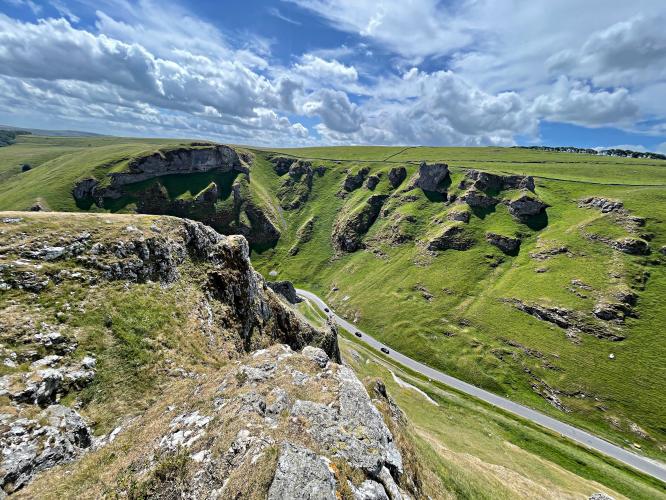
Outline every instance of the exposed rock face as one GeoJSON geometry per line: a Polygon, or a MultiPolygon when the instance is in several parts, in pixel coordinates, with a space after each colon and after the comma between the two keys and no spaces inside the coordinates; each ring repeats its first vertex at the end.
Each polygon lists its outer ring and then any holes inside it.
{"type": "Polygon", "coordinates": [[[534,191],[535,187],[533,176],[509,175],[499,175],[486,172],[482,172],[477,170],[469,170],[466,174],[467,178],[473,181],[473,185],[477,190],[486,191],[497,192],[510,189],[526,189],[530,191],[534,191]]]}
{"type": "Polygon", "coordinates": [[[286,281],[278,281],[274,282],[268,281],[266,282],[267,286],[284,298],[291,304],[296,304],[303,301],[297,294],[292,282],[284,280],[286,281]]]}
{"type": "MultiPolygon", "coordinates": [[[[288,412],[296,400],[293,392],[306,385],[310,394],[318,395],[322,378],[330,378],[331,385],[325,389],[345,402],[349,394],[362,404],[345,374],[338,374],[340,357],[335,329],[316,330],[277,297],[250,264],[248,243],[242,236],[222,236],[206,225],[188,220],[135,218],[140,228],[115,219],[104,222],[104,216],[84,215],[85,219],[98,218],[98,227],[83,235],[71,236],[69,228],[30,236],[23,230],[25,222],[43,218],[50,214],[31,213],[13,223],[22,236],[0,232],[0,267],[3,284],[11,281],[23,266],[30,266],[37,273],[49,273],[55,288],[64,282],[83,287],[94,285],[95,292],[114,286],[107,280],[122,280],[128,283],[150,280],[163,282],[166,291],[175,281],[201,284],[202,310],[207,311],[202,330],[217,324],[218,339],[210,339],[209,350],[222,345],[240,349],[226,354],[240,358],[244,353],[278,342],[285,345],[253,354],[248,365],[229,365],[234,372],[221,388],[246,384],[242,392],[212,398],[197,410],[186,409],[158,429],[164,434],[154,441],[156,451],[148,461],[197,446],[212,446],[211,441],[200,439],[208,430],[222,436],[231,418],[245,425],[251,413],[259,416],[253,431],[241,431],[216,470],[230,472],[241,466],[248,450],[257,455],[277,440],[263,418],[281,419],[283,429],[289,426],[288,412]],[[225,398],[231,400],[229,412],[213,426],[213,415],[226,405],[225,398]],[[303,354],[296,354],[290,349],[303,349],[303,354]],[[281,363],[287,358],[293,358],[293,363],[281,363]],[[40,263],[50,262],[48,270],[40,263]],[[258,394],[257,384],[264,383],[258,394]],[[253,434],[260,427],[261,436],[253,434]]],[[[26,486],[38,472],[77,458],[92,445],[92,432],[80,413],[59,403],[62,396],[79,404],[75,396],[98,376],[97,359],[80,354],[77,340],[59,331],[78,332],[66,323],[56,328],[46,324],[35,326],[32,317],[23,317],[21,324],[13,322],[20,314],[8,311],[0,317],[0,354],[9,373],[0,378],[0,395],[12,410],[0,417],[0,444],[3,451],[0,473],[0,496],[26,486]]],[[[193,478],[188,485],[194,498],[210,484],[219,490],[224,484],[193,478]]],[[[377,443],[363,442],[374,450],[389,446],[389,436],[372,434],[377,443]]],[[[302,428],[290,434],[275,432],[302,449],[302,428]]],[[[203,468],[210,464],[211,451],[205,448],[192,461],[203,468]]],[[[369,437],[377,428],[377,422],[366,422],[369,437]]],[[[364,429],[356,427],[354,437],[360,436],[364,429]]],[[[109,446],[113,439],[107,439],[99,445],[109,446]]],[[[185,371],[183,377],[198,377],[185,371]]],[[[340,425],[353,425],[351,420],[340,425]]]]}
{"type": "Polygon", "coordinates": [[[509,201],[508,206],[509,212],[515,217],[520,220],[525,220],[533,216],[538,215],[544,211],[549,206],[534,196],[529,194],[522,194],[522,195],[509,201]]]}
{"type": "Polygon", "coordinates": [[[288,443],[282,443],[276,472],[268,494],[268,500],[281,500],[290,498],[317,499],[335,499],[336,483],[335,478],[325,459],[306,448],[288,443]]]}
{"type": "Polygon", "coordinates": [[[579,202],[578,206],[582,208],[596,208],[600,210],[604,213],[617,212],[624,211],[623,204],[620,200],[611,200],[599,197],[589,197],[583,199],[579,202]]]}
{"type": "Polygon", "coordinates": [[[294,162],[297,161],[295,158],[279,156],[273,156],[270,160],[277,175],[281,176],[287,173],[294,162]]]}
{"type": "Polygon", "coordinates": [[[627,254],[636,255],[646,255],[650,253],[649,244],[643,239],[632,237],[626,237],[611,242],[610,245],[615,249],[627,254]]]}
{"type": "Polygon", "coordinates": [[[473,246],[475,242],[466,232],[463,224],[448,224],[440,233],[440,234],[428,242],[426,248],[430,251],[434,251],[452,249],[462,251],[467,250],[473,246]]]}
{"type": "Polygon", "coordinates": [[[164,175],[183,174],[212,171],[227,172],[236,171],[241,173],[250,174],[247,166],[243,165],[239,156],[233,148],[224,145],[212,146],[201,147],[187,147],[158,152],[130,161],[127,172],[110,174],[112,187],[116,188],[130,183],[134,183],[164,175]]]}
{"type": "Polygon", "coordinates": [[[72,192],[72,194],[76,200],[83,200],[89,198],[95,198],[96,190],[99,184],[99,180],[92,178],[85,178],[75,183],[72,192]]]}
{"type": "Polygon", "coordinates": [[[389,171],[388,176],[389,182],[392,188],[396,188],[402,184],[405,179],[407,175],[407,170],[403,165],[398,167],[394,167],[389,171]]]}
{"type": "Polygon", "coordinates": [[[588,316],[581,312],[571,310],[557,307],[546,307],[535,304],[528,304],[522,301],[515,299],[509,299],[505,300],[516,308],[539,319],[553,324],[567,331],[567,337],[575,341],[580,333],[592,335],[600,339],[615,341],[622,341],[625,337],[619,329],[610,325],[605,322],[597,322],[592,315],[588,316]]]}
{"type": "Polygon", "coordinates": [[[471,188],[461,195],[459,199],[460,201],[465,203],[469,206],[474,208],[478,208],[485,209],[493,206],[499,203],[498,199],[491,197],[487,195],[481,191],[475,188],[471,188]]]}
{"type": "Polygon", "coordinates": [[[470,219],[471,215],[469,211],[465,210],[451,210],[447,215],[447,219],[451,221],[455,221],[459,222],[468,223],[470,219]]]}
{"type": "Polygon", "coordinates": [[[374,190],[378,184],[379,184],[380,180],[379,176],[375,175],[372,175],[367,178],[365,185],[369,190],[374,190]]]}
{"type": "Polygon", "coordinates": [[[364,204],[349,213],[344,213],[337,219],[333,229],[332,238],[333,246],[338,250],[349,252],[354,252],[362,247],[362,238],[376,220],[381,210],[382,206],[388,197],[387,195],[372,195],[364,204]]]}
{"type": "Polygon", "coordinates": [[[416,175],[410,183],[410,188],[420,188],[426,191],[441,193],[446,193],[447,186],[450,181],[450,177],[448,165],[443,163],[429,164],[422,162],[416,175]]]}
{"type": "Polygon", "coordinates": [[[491,232],[487,232],[485,236],[486,240],[492,245],[497,247],[504,253],[509,254],[513,254],[517,252],[519,248],[521,243],[520,239],[499,234],[491,232]]]}
{"type": "Polygon", "coordinates": [[[277,192],[277,196],[280,201],[282,207],[286,210],[292,210],[300,208],[307,200],[310,194],[314,174],[310,161],[299,160],[290,164],[288,172],[288,177],[277,192]]]}
{"type": "Polygon", "coordinates": [[[90,429],[76,411],[60,405],[53,405],[42,411],[35,420],[13,417],[7,414],[0,415],[0,421],[7,430],[0,433],[0,446],[3,450],[2,463],[0,470],[0,492],[11,493],[25,486],[36,474],[57,464],[71,461],[79,456],[92,442],[90,429]]]}
{"type": "Polygon", "coordinates": [[[371,170],[367,167],[363,167],[355,173],[349,173],[344,180],[342,188],[346,193],[351,192],[361,187],[363,183],[371,170]]]}

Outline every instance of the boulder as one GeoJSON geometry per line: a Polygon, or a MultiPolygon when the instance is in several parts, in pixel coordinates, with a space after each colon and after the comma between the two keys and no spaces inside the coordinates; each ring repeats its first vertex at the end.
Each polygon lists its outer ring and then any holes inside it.
{"type": "Polygon", "coordinates": [[[503,253],[508,254],[513,254],[517,252],[519,248],[521,243],[520,239],[499,234],[491,232],[487,232],[485,236],[487,242],[496,247],[500,249],[503,253]]]}
{"type": "Polygon", "coordinates": [[[443,163],[428,164],[425,162],[421,162],[417,173],[410,184],[410,188],[420,188],[425,191],[442,193],[446,193],[447,183],[450,183],[450,177],[448,165],[443,163]]]}
{"type": "Polygon", "coordinates": [[[394,167],[389,171],[388,176],[389,182],[392,188],[397,188],[405,179],[407,174],[407,170],[403,165],[398,167],[394,167]]]}
{"type": "Polygon", "coordinates": [[[95,191],[99,184],[99,180],[92,178],[86,178],[76,182],[73,188],[72,193],[73,197],[77,200],[81,200],[92,199],[95,197],[95,191]]]}
{"type": "Polygon", "coordinates": [[[321,368],[325,368],[329,361],[329,358],[325,351],[319,348],[311,346],[307,346],[302,350],[302,354],[306,357],[314,361],[321,368]]]}
{"type": "Polygon", "coordinates": [[[26,172],[32,169],[32,166],[29,164],[23,164],[21,167],[21,172],[26,172]]]}

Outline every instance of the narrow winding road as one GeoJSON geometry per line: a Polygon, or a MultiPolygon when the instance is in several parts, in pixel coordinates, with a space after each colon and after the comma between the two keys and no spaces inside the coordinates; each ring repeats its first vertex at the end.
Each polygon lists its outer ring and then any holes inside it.
{"type": "Polygon", "coordinates": [[[666,465],[624,449],[596,436],[537,411],[438,371],[389,348],[338,315],[316,295],[305,290],[297,289],[297,293],[310,301],[322,310],[329,309],[329,314],[336,323],[351,333],[359,333],[363,336],[359,339],[377,350],[384,348],[389,351],[387,356],[407,367],[429,378],[440,382],[460,391],[524,418],[626,464],[644,473],[654,477],[666,483],[666,465]]]}

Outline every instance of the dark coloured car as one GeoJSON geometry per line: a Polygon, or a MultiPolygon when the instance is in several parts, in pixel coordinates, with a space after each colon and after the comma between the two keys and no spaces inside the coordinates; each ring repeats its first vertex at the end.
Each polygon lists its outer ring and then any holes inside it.
{"type": "Polygon", "coordinates": [[[380,349],[383,353],[388,354],[389,354],[389,352],[388,348],[384,347],[380,347],[382,348],[380,349]]]}
{"type": "Polygon", "coordinates": [[[324,310],[327,314],[328,313],[330,312],[328,308],[325,307],[324,310]]]}
{"type": "Polygon", "coordinates": [[[355,331],[355,335],[360,338],[362,337],[362,334],[361,333],[357,331],[356,333],[355,331]]]}

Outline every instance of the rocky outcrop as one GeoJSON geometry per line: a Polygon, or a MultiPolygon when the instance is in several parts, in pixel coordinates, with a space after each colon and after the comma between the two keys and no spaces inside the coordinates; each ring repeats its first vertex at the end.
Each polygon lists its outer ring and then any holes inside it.
{"type": "Polygon", "coordinates": [[[602,213],[619,212],[624,212],[625,210],[621,201],[617,200],[612,200],[604,198],[598,197],[589,197],[579,200],[578,206],[582,208],[594,208],[599,209],[602,213]]]}
{"type": "Polygon", "coordinates": [[[434,192],[443,194],[446,193],[447,188],[450,183],[450,177],[448,165],[443,163],[428,164],[425,162],[421,162],[418,171],[413,179],[411,180],[409,189],[419,188],[425,191],[434,192]]]}
{"type": "Polygon", "coordinates": [[[276,282],[267,281],[266,283],[268,287],[288,301],[291,304],[296,304],[302,302],[302,299],[297,294],[292,282],[284,280],[285,281],[274,281],[276,282]]]}
{"type": "Polygon", "coordinates": [[[524,193],[508,201],[508,209],[511,215],[520,220],[524,221],[534,216],[541,214],[549,206],[531,194],[524,193]]]}
{"type": "Polygon", "coordinates": [[[334,474],[329,468],[328,461],[323,457],[304,447],[285,442],[281,447],[276,472],[268,493],[268,500],[281,500],[289,498],[326,499],[336,499],[336,483],[334,474]]]}
{"type": "Polygon", "coordinates": [[[381,178],[377,175],[372,175],[367,178],[367,179],[365,183],[365,187],[370,190],[374,190],[379,183],[381,178]]]}
{"type": "Polygon", "coordinates": [[[388,176],[389,182],[392,188],[396,188],[400,186],[405,179],[407,175],[407,170],[403,165],[398,167],[394,167],[389,171],[388,176]]]}
{"type": "Polygon", "coordinates": [[[592,315],[588,315],[582,312],[558,307],[552,307],[542,306],[538,304],[530,304],[517,299],[506,299],[505,302],[509,303],[517,309],[533,316],[540,320],[553,324],[566,331],[568,338],[577,343],[578,334],[582,333],[594,336],[600,339],[614,341],[622,341],[625,337],[620,329],[613,326],[604,321],[595,321],[597,318],[592,315]]]}
{"type": "Polygon", "coordinates": [[[273,169],[278,176],[282,176],[288,172],[292,164],[298,160],[295,158],[280,156],[275,156],[270,159],[270,161],[273,165],[273,169]]]}
{"type": "Polygon", "coordinates": [[[482,191],[499,192],[503,190],[516,189],[526,189],[533,192],[535,188],[534,179],[532,176],[513,175],[500,175],[471,169],[466,172],[466,178],[472,181],[474,188],[482,191]]]}
{"type": "Polygon", "coordinates": [[[618,251],[632,255],[646,255],[650,253],[649,245],[644,239],[633,237],[625,237],[610,242],[611,246],[618,251]]]}
{"type": "Polygon", "coordinates": [[[199,147],[185,147],[169,150],[161,150],[149,155],[134,159],[129,162],[127,170],[123,172],[110,174],[111,180],[111,187],[116,189],[127,184],[134,183],[166,175],[178,175],[213,171],[222,172],[228,172],[235,171],[240,173],[249,174],[249,168],[243,163],[235,150],[229,146],[221,145],[212,145],[199,147]]]}
{"type": "Polygon", "coordinates": [[[62,463],[69,462],[79,457],[92,444],[92,435],[89,427],[76,411],[60,405],[53,405],[40,412],[34,419],[20,418],[6,414],[0,415],[0,422],[4,430],[0,432],[0,446],[3,450],[0,471],[0,493],[13,493],[28,484],[37,473],[62,463]]]}
{"type": "Polygon", "coordinates": [[[520,247],[521,240],[518,238],[511,237],[491,232],[486,232],[485,238],[487,242],[496,247],[500,249],[503,253],[508,254],[516,254],[520,247]]]}
{"type": "Polygon", "coordinates": [[[461,202],[464,203],[473,208],[486,209],[494,206],[498,204],[500,200],[487,195],[482,191],[475,188],[471,188],[464,193],[457,199],[461,202]]]}
{"type": "Polygon", "coordinates": [[[343,182],[342,190],[347,193],[351,192],[361,187],[363,184],[370,171],[370,167],[364,167],[353,173],[348,173],[343,182]]]}
{"type": "Polygon", "coordinates": [[[332,235],[332,242],[335,249],[340,251],[349,252],[353,252],[363,247],[362,240],[363,237],[374,223],[378,216],[384,203],[388,197],[387,195],[372,195],[365,203],[347,213],[343,213],[339,216],[334,225],[332,235]]]}
{"type": "Polygon", "coordinates": [[[447,213],[447,219],[451,221],[469,223],[471,215],[468,209],[456,209],[454,208],[447,213]]]}
{"type": "Polygon", "coordinates": [[[299,208],[308,200],[312,187],[313,176],[314,174],[311,163],[303,160],[299,160],[290,164],[288,172],[288,176],[278,191],[277,196],[280,201],[281,206],[286,210],[294,210],[299,208]]]}
{"type": "Polygon", "coordinates": [[[467,250],[472,247],[475,243],[474,239],[466,231],[464,224],[460,223],[456,223],[445,226],[438,235],[427,242],[426,249],[430,251],[436,251],[452,249],[462,251],[467,250]]]}

